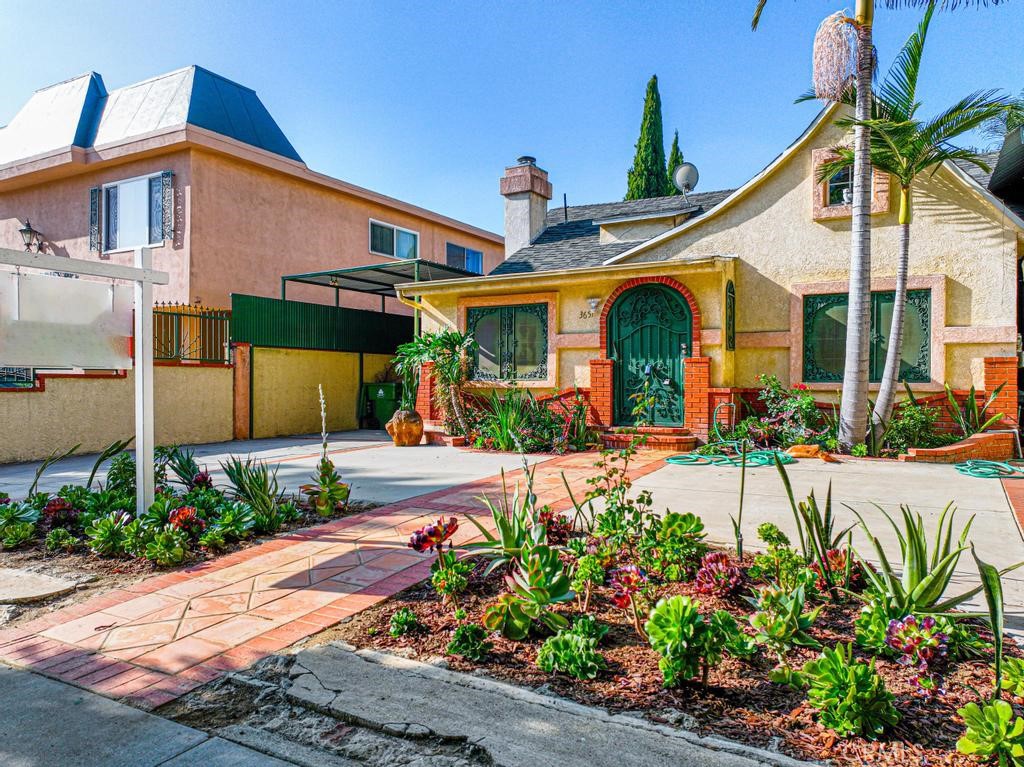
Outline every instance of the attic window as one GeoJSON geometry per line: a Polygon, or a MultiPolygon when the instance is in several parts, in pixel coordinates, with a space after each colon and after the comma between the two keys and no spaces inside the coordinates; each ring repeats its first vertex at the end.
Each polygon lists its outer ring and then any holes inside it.
{"type": "MultiPolygon", "coordinates": [[[[813,200],[812,204],[813,220],[820,221],[847,218],[852,217],[852,185],[853,177],[852,168],[845,168],[825,182],[817,182],[819,168],[827,161],[835,156],[829,148],[820,148],[812,151],[812,179],[813,200]]],[[[871,215],[889,212],[889,175],[875,170],[872,176],[871,215]]]]}

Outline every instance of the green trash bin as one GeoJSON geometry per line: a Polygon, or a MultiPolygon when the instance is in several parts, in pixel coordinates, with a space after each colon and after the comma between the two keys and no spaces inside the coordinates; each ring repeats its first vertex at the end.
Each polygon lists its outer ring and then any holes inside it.
{"type": "Polygon", "coordinates": [[[368,412],[376,423],[377,428],[382,428],[390,419],[399,406],[401,384],[392,382],[381,383],[364,384],[365,398],[368,404],[368,412]]]}

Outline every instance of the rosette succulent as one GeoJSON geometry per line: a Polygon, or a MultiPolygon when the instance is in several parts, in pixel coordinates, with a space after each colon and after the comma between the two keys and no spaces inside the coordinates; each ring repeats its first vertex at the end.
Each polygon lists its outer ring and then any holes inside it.
{"type": "Polygon", "coordinates": [[[917,680],[920,695],[931,697],[943,694],[941,678],[935,671],[935,667],[945,659],[947,654],[948,636],[941,631],[935,619],[929,615],[919,621],[914,615],[908,615],[901,620],[891,620],[886,631],[886,645],[898,653],[897,663],[910,667],[915,667],[919,673],[917,680]]]}
{"type": "Polygon", "coordinates": [[[726,553],[717,551],[706,554],[703,558],[695,577],[695,588],[699,593],[725,596],[735,591],[742,581],[742,573],[738,566],[734,565],[726,553]]]}

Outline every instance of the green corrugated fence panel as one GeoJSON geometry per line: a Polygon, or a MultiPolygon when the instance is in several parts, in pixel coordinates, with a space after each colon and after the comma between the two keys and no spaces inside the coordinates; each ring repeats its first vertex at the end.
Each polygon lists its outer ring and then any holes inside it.
{"type": "Polygon", "coordinates": [[[387,354],[393,354],[398,345],[412,339],[413,317],[365,310],[239,294],[232,294],[231,335],[232,342],[274,347],[387,354]]]}

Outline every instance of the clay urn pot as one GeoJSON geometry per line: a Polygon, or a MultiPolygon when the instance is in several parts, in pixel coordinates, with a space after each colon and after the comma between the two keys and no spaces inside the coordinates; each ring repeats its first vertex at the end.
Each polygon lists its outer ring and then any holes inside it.
{"type": "Polygon", "coordinates": [[[387,432],[392,437],[394,445],[402,447],[419,445],[422,439],[424,430],[423,420],[420,414],[414,410],[400,410],[396,411],[385,426],[387,432]]]}

